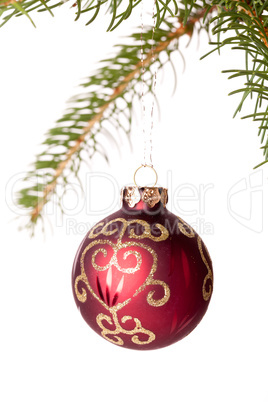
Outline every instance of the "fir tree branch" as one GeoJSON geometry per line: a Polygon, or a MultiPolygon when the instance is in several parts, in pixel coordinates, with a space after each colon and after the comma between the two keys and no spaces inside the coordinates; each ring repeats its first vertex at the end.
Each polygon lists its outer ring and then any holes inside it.
{"type": "Polygon", "coordinates": [[[250,18],[255,17],[256,19],[256,23],[259,27],[259,32],[262,39],[266,47],[268,47],[268,43],[267,38],[268,30],[264,23],[261,13],[259,16],[257,13],[254,8],[254,5],[246,2],[245,0],[241,0],[241,2],[245,4],[245,7],[240,5],[239,4],[237,8],[238,12],[244,11],[250,18]]]}
{"type": "MultiPolygon", "coordinates": [[[[218,4],[219,10],[219,14],[210,21],[215,25],[212,29],[212,33],[217,36],[217,42],[212,42],[215,47],[209,54],[226,46],[230,46],[234,50],[239,50],[245,52],[245,68],[238,68],[226,70],[223,73],[233,73],[228,77],[231,79],[240,77],[245,78],[244,87],[231,92],[230,95],[242,93],[242,97],[234,114],[235,117],[242,109],[244,104],[247,99],[255,100],[254,112],[241,118],[251,118],[255,121],[261,122],[258,132],[261,141],[268,145],[268,107],[267,103],[268,97],[268,88],[265,84],[268,79],[268,16],[267,12],[268,8],[268,0],[261,1],[248,0],[228,1],[215,1],[211,4],[218,4]],[[221,39],[224,35],[225,39],[221,39]]],[[[264,161],[256,167],[268,162],[268,149],[265,145],[263,148],[264,161]]]]}
{"type": "MultiPolygon", "coordinates": [[[[118,128],[129,134],[131,123],[133,96],[140,97],[136,87],[141,78],[140,43],[140,33],[132,35],[127,45],[119,45],[120,50],[115,57],[103,61],[104,66],[88,79],[82,86],[95,89],[87,94],[78,95],[71,99],[70,106],[63,117],[57,122],[56,127],[48,132],[45,143],[49,147],[38,156],[34,168],[25,179],[36,183],[24,189],[19,193],[18,203],[29,209],[30,219],[29,227],[33,228],[34,225],[41,216],[45,205],[50,200],[61,178],[61,184],[64,185],[64,178],[70,167],[77,176],[80,165],[74,168],[75,161],[82,160],[81,151],[86,147],[90,147],[91,158],[96,152],[100,152],[98,138],[98,134],[102,132],[106,133],[105,122],[113,120],[118,128]],[[119,116],[123,109],[128,122],[127,127],[122,125],[119,116]],[[65,147],[65,152],[55,154],[52,150],[60,145],[65,147]],[[118,106],[119,100],[124,101],[124,108],[118,106]],[[38,182],[41,176],[44,180],[42,184],[38,182]],[[89,146],[89,139],[93,140],[93,144],[89,146]],[[111,93],[107,93],[107,88],[111,88],[111,93]],[[88,106],[83,106],[86,102],[88,106]]],[[[155,57],[154,62],[158,64],[159,69],[164,68],[164,64],[160,56],[163,51],[168,56],[167,61],[171,62],[170,54],[178,48],[177,40],[184,35],[192,36],[193,31],[197,24],[201,24],[206,10],[193,9],[192,15],[185,27],[182,23],[184,16],[171,22],[165,21],[166,28],[156,30],[153,43],[155,57]]],[[[153,60],[152,46],[150,42],[152,35],[152,28],[143,33],[144,47],[144,63],[147,92],[151,92],[152,84],[152,75],[151,68],[153,60]]]]}
{"type": "MultiPolygon", "coordinates": [[[[111,15],[110,22],[107,31],[113,30],[124,21],[132,14],[133,9],[141,3],[141,0],[94,0],[90,1],[84,0],[73,0],[71,8],[76,10],[76,16],[75,20],[78,20],[82,15],[86,14],[90,15],[90,19],[86,22],[86,26],[92,23],[98,16],[101,10],[105,8],[111,15]]],[[[0,0],[0,16],[2,20],[0,18],[0,27],[9,21],[12,17],[17,16],[26,15],[31,21],[34,24],[29,14],[35,10],[39,12],[48,11],[53,16],[52,10],[61,6],[67,1],[65,0],[61,0],[56,2],[52,0],[0,0]]],[[[158,28],[164,19],[170,16],[175,17],[179,12],[178,0],[156,0],[156,27],[158,28]]],[[[188,0],[188,3],[195,3],[195,0],[188,0]]]]}

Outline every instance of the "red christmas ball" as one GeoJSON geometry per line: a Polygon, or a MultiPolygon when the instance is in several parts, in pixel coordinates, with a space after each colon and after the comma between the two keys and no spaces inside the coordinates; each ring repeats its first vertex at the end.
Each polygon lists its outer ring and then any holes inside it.
{"type": "Polygon", "coordinates": [[[167,210],[165,206],[167,201],[167,189],[152,187],[125,187],[122,191],[123,204],[121,209],[95,225],[86,235],[77,252],[73,266],[72,281],[75,301],[83,317],[90,327],[107,340],[114,344],[129,348],[143,350],[155,349],[167,346],[185,337],[196,327],[206,312],[212,292],[213,280],[212,263],[206,247],[198,234],[184,221],[167,210]]]}

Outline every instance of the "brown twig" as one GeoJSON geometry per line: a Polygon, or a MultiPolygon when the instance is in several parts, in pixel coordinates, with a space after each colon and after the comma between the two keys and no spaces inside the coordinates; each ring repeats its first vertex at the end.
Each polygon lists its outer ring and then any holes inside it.
{"type": "MultiPolygon", "coordinates": [[[[64,161],[61,162],[55,172],[53,180],[45,188],[43,192],[43,196],[31,213],[31,221],[35,223],[49,197],[54,191],[56,187],[58,178],[59,178],[64,170],[71,160],[74,154],[79,151],[81,144],[85,141],[87,136],[95,124],[101,121],[106,110],[118,95],[122,94],[127,87],[130,81],[136,77],[140,72],[142,67],[142,62],[136,63],[136,65],[134,70],[124,78],[120,84],[114,90],[108,101],[102,106],[97,114],[88,123],[86,127],[84,127],[83,132],[72,148],[68,152],[64,161]]],[[[196,17],[190,18],[186,25],[181,24],[177,29],[170,33],[167,40],[161,43],[154,49],[154,53],[159,55],[160,52],[167,48],[170,43],[175,39],[177,39],[185,34],[192,35],[194,24],[202,19],[205,13],[205,10],[201,10],[196,17]]],[[[147,66],[151,63],[153,55],[151,50],[143,62],[144,66],[147,66]]]]}
{"type": "Polygon", "coordinates": [[[24,0],[12,0],[2,1],[0,0],[0,8],[3,7],[5,7],[11,4],[21,2],[24,0]]]}

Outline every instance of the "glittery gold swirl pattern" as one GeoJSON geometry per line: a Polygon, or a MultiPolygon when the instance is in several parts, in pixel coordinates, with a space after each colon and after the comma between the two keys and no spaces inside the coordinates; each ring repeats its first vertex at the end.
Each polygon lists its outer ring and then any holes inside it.
{"type": "Polygon", "coordinates": [[[117,312],[129,303],[136,296],[148,286],[162,286],[165,295],[159,300],[153,299],[154,291],[150,291],[147,296],[147,300],[148,304],[154,307],[160,307],[167,303],[170,297],[170,290],[168,285],[163,281],[154,279],[154,275],[157,269],[157,264],[158,260],[156,252],[150,247],[140,242],[132,241],[122,242],[122,238],[125,233],[128,226],[132,224],[140,224],[144,229],[141,235],[136,234],[134,228],[131,229],[128,236],[133,239],[142,239],[147,238],[155,242],[165,241],[169,236],[169,231],[163,226],[157,223],[156,226],[160,232],[159,236],[152,236],[150,225],[146,221],[140,220],[135,220],[127,221],[122,218],[117,218],[105,224],[102,222],[93,227],[88,236],[90,239],[95,239],[101,234],[107,236],[118,235],[116,244],[107,239],[102,239],[94,240],[84,249],[80,259],[81,273],[75,280],[75,293],[79,301],[83,303],[87,300],[87,289],[93,297],[99,301],[102,306],[110,312],[112,317],[103,314],[99,314],[96,319],[97,323],[102,330],[101,335],[111,342],[119,345],[123,345],[123,340],[117,335],[121,333],[128,335],[133,335],[131,339],[133,343],[141,345],[151,343],[155,339],[155,335],[150,331],[143,328],[139,319],[128,316],[124,316],[121,321],[124,323],[128,320],[133,319],[135,323],[134,329],[130,330],[124,329],[118,321],[117,312]],[[141,268],[142,261],[142,257],[141,253],[135,250],[126,250],[123,256],[124,261],[131,255],[135,256],[136,263],[134,266],[126,268],[120,266],[118,262],[118,251],[130,247],[137,247],[145,250],[151,254],[153,261],[149,274],[141,286],[135,292],[132,297],[112,307],[108,306],[93,290],[86,275],[84,263],[87,252],[96,245],[99,246],[92,254],[91,261],[93,268],[98,271],[104,271],[113,266],[125,274],[133,274],[141,268]],[[96,260],[97,256],[100,252],[106,258],[108,254],[108,248],[111,248],[112,256],[107,264],[103,266],[97,265],[96,260]],[[140,333],[148,335],[147,341],[140,341],[138,335],[140,333]],[[105,320],[110,325],[115,324],[115,330],[104,327],[105,320]],[[78,288],[78,282],[82,282],[83,286],[80,291],[78,288]],[[120,228],[114,223],[122,223],[120,228]],[[107,335],[114,336],[111,338],[107,335]]]}
{"type": "MultiPolygon", "coordinates": [[[[77,286],[79,281],[83,282],[92,295],[108,310],[112,310],[93,290],[90,285],[87,277],[85,273],[84,262],[85,256],[89,249],[98,244],[106,244],[112,247],[114,251],[114,253],[109,263],[102,267],[97,265],[94,261],[92,255],[92,264],[96,270],[101,271],[107,270],[113,265],[117,267],[121,271],[128,273],[133,273],[136,267],[124,269],[119,266],[117,259],[117,252],[125,247],[134,246],[140,247],[148,251],[153,257],[153,263],[149,274],[144,282],[136,291],[133,296],[133,297],[137,295],[149,285],[159,285],[163,286],[165,294],[163,298],[157,301],[152,298],[154,292],[150,292],[147,298],[148,304],[155,306],[162,306],[168,301],[170,294],[169,287],[165,282],[153,279],[153,276],[157,268],[157,255],[152,248],[141,243],[133,242],[120,243],[115,244],[108,240],[96,240],[89,244],[85,249],[82,254],[80,262],[81,262],[81,275],[78,276],[75,281],[75,291],[78,301],[85,302],[87,298],[85,289],[80,293],[77,286]]],[[[113,309],[119,310],[131,301],[131,297],[125,301],[116,305],[113,309]]],[[[103,252],[107,253],[105,249],[102,248],[97,250],[97,252],[103,252]]],[[[141,262],[141,256],[139,252],[139,258],[141,262]]]]}
{"type": "Polygon", "coordinates": [[[182,233],[186,236],[190,238],[191,238],[195,237],[195,233],[192,227],[185,222],[182,218],[178,217],[179,220],[178,225],[179,228],[182,233]]]}
{"type": "Polygon", "coordinates": [[[163,286],[164,290],[164,296],[162,299],[158,300],[154,300],[153,297],[154,291],[149,292],[148,296],[147,297],[147,302],[151,305],[155,307],[161,306],[165,304],[169,299],[170,295],[170,290],[168,286],[165,282],[158,280],[153,280],[152,283],[154,285],[159,285],[163,286]]]}
{"type": "MultiPolygon", "coordinates": [[[[197,240],[200,253],[202,259],[208,271],[208,272],[204,279],[202,290],[203,295],[203,299],[206,301],[208,301],[210,297],[212,292],[213,276],[212,271],[204,255],[202,247],[202,241],[200,237],[198,236],[197,240]],[[212,282],[211,286],[210,284],[209,286],[209,290],[207,292],[206,287],[206,285],[208,280],[211,280],[212,282]]],[[[209,255],[205,245],[204,246],[205,248],[208,255],[209,255]]]]}
{"type": "Polygon", "coordinates": [[[119,226],[114,224],[118,222],[122,222],[121,230],[118,235],[118,241],[121,240],[126,231],[127,227],[133,224],[138,224],[144,227],[144,232],[140,235],[135,234],[134,229],[131,229],[129,235],[130,238],[141,239],[148,238],[154,241],[161,241],[166,240],[169,236],[169,232],[164,226],[160,224],[154,225],[160,230],[161,234],[160,236],[152,236],[151,231],[150,224],[143,220],[132,220],[128,221],[122,218],[117,218],[110,221],[105,224],[101,222],[94,226],[89,233],[88,238],[95,238],[102,234],[108,236],[115,234],[119,230],[119,226]],[[113,230],[108,230],[109,226],[111,227],[116,226],[113,230]],[[99,227],[101,230],[96,231],[99,227]]]}
{"type": "Polygon", "coordinates": [[[153,332],[143,328],[141,323],[139,319],[128,316],[123,316],[121,320],[123,324],[124,323],[129,320],[133,319],[135,323],[135,327],[131,330],[127,330],[122,327],[119,322],[117,315],[116,310],[111,309],[113,321],[112,321],[111,317],[101,313],[97,316],[96,320],[99,326],[102,330],[101,335],[107,340],[117,345],[124,345],[123,339],[116,335],[121,333],[128,335],[133,335],[131,339],[133,343],[141,345],[149,344],[155,339],[155,335],[153,332]],[[115,329],[113,330],[109,329],[104,326],[103,321],[107,321],[109,325],[115,324],[115,329]],[[137,334],[144,334],[148,335],[148,339],[144,341],[140,340],[137,334]],[[112,335],[115,339],[108,337],[112,335]]]}

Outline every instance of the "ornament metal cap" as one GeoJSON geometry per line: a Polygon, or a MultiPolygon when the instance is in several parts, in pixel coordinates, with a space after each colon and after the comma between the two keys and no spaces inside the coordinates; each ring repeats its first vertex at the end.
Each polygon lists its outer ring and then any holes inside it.
{"type": "Polygon", "coordinates": [[[152,187],[124,186],[121,191],[121,200],[127,203],[128,207],[133,208],[141,201],[146,204],[150,208],[152,208],[159,203],[160,203],[165,207],[168,201],[168,193],[166,188],[160,187],[152,187]]]}

